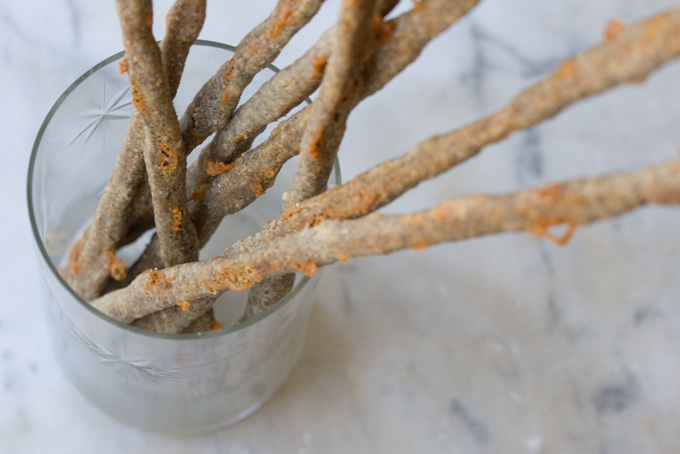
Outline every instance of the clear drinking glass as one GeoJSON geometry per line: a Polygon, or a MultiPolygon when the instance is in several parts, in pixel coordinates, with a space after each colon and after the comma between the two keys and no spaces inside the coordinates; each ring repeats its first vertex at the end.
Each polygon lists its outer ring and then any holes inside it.
{"type": "MultiPolygon", "coordinates": [[[[99,195],[107,181],[126,133],[132,107],[127,75],[119,74],[118,62],[124,55],[119,53],[98,64],[73,83],[51,109],[38,134],[31,157],[28,181],[28,204],[41,270],[45,282],[48,324],[59,363],[76,388],[101,409],[119,419],[146,429],[181,434],[193,434],[221,428],[245,417],[262,404],[281,384],[291,371],[302,348],[312,305],[316,279],[300,278],[291,292],[269,310],[241,324],[234,325],[244,308],[245,295],[227,291],[216,305],[216,316],[227,328],[200,334],[173,335],[153,333],[122,324],[101,314],[76,295],[61,278],[58,271],[72,242],[77,238],[94,213],[99,195]]],[[[292,180],[295,162],[289,162],[281,172],[274,187],[244,211],[228,218],[201,254],[203,258],[222,253],[225,245],[255,231],[269,219],[280,214],[282,195],[292,180]]],[[[176,110],[181,113],[201,86],[233,53],[233,47],[200,40],[192,49],[175,102],[176,110]]],[[[276,70],[272,67],[259,74],[244,93],[244,100],[276,70]]],[[[144,248],[144,238],[127,248],[127,255],[134,256],[144,248]]]]}

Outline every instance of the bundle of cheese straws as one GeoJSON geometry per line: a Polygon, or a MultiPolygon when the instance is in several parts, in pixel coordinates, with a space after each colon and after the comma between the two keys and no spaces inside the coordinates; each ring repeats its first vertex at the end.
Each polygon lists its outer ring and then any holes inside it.
{"type": "Polygon", "coordinates": [[[296,272],[312,275],[322,266],[359,256],[374,255],[503,232],[526,230],[564,244],[578,225],[620,215],[645,204],[680,204],[680,163],[673,161],[626,173],[556,183],[509,194],[458,197],[419,212],[385,216],[377,211],[410,189],[477,155],[484,147],[548,119],[575,102],[627,82],[640,83],[653,71],[680,54],[680,7],[628,27],[614,20],[608,27],[602,43],[560,64],[553,73],[516,96],[506,107],[461,128],[426,139],[411,150],[374,166],[342,185],[328,188],[327,184],[352,108],[382,87],[414,61],[429,42],[472,10],[480,0],[418,0],[403,15],[390,15],[399,0],[342,0],[337,20],[305,54],[273,76],[248,99],[241,99],[243,90],[259,72],[268,66],[292,37],[314,17],[324,0],[279,0],[271,14],[239,43],[232,56],[200,90],[180,117],[172,105],[190,48],[197,38],[205,18],[206,0],[177,0],[166,16],[166,34],[159,43],[152,33],[152,0],[116,0],[125,50],[119,69],[129,77],[134,113],[116,165],[89,226],[73,246],[62,274],[71,287],[94,307],[116,320],[154,331],[176,333],[200,331],[211,325],[213,303],[226,290],[250,292],[243,320],[262,312],[291,290],[296,272]],[[296,157],[297,170],[278,217],[268,222],[256,233],[226,247],[223,255],[199,262],[198,255],[224,217],[247,207],[273,184],[282,165],[296,157]],[[128,269],[116,252],[150,229],[156,230],[143,255],[128,269]],[[274,122],[279,124],[261,144],[253,146],[254,140],[274,122]],[[285,118],[313,94],[314,102],[285,118]],[[566,234],[557,237],[552,227],[566,225],[566,234]],[[187,156],[197,148],[198,158],[187,167],[187,156]]]}

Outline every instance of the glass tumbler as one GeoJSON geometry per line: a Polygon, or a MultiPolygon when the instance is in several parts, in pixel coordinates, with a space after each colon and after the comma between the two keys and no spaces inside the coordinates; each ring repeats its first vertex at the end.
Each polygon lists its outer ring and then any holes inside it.
{"type": "MultiPolygon", "coordinates": [[[[73,83],[58,100],[47,116],[38,134],[31,157],[28,180],[28,204],[40,268],[45,284],[48,327],[59,363],[75,387],[99,408],[121,420],[145,429],[183,435],[200,433],[224,427],[245,417],[261,405],[282,383],[294,366],[304,343],[317,278],[299,278],[291,292],[267,311],[241,324],[235,324],[245,305],[245,295],[227,291],[215,305],[216,317],[228,328],[199,334],[176,335],[153,333],[120,323],[98,312],[75,294],[63,280],[58,272],[73,242],[81,233],[95,211],[99,196],[107,181],[126,133],[132,109],[128,77],[120,74],[118,64],[124,53],[119,53],[98,64],[73,83]]],[[[269,219],[279,215],[284,191],[288,189],[296,162],[288,162],[280,174],[275,185],[247,209],[228,217],[201,253],[203,259],[221,253],[226,245],[255,231],[269,219]]],[[[233,47],[200,40],[191,50],[175,103],[176,111],[181,114],[198,90],[233,53],[233,47]]],[[[271,66],[258,75],[245,91],[242,99],[246,99],[277,70],[271,66]]],[[[147,235],[120,253],[129,262],[143,249],[147,235]]],[[[336,167],[336,184],[340,177],[336,167]]]]}

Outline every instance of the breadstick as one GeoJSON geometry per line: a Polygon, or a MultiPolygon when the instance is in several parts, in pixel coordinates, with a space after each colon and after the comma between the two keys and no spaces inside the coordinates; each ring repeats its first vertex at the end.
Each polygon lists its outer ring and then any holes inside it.
{"type": "Polygon", "coordinates": [[[346,126],[346,121],[351,109],[355,104],[354,99],[357,95],[360,84],[359,77],[362,71],[371,37],[370,31],[376,2],[345,0],[342,4],[330,59],[323,78],[319,93],[313,104],[302,136],[298,161],[298,169],[284,205],[284,210],[299,202],[324,191],[346,126]]]}
{"type": "MultiPolygon", "coordinates": [[[[326,190],[328,181],[346,126],[346,122],[351,110],[354,106],[361,84],[360,76],[363,72],[372,38],[371,27],[373,23],[375,10],[375,2],[355,2],[351,0],[345,0],[342,4],[334,35],[331,55],[325,71],[318,95],[311,107],[309,117],[301,138],[297,169],[290,189],[284,202],[284,211],[299,202],[326,190]]],[[[256,283],[249,293],[247,308],[243,317],[252,316],[268,308],[290,291],[294,284],[295,278],[293,274],[279,276],[256,283]]]]}
{"type": "Polygon", "coordinates": [[[613,217],[647,204],[680,204],[680,169],[677,161],[635,171],[567,182],[505,195],[479,195],[452,199],[434,208],[418,213],[386,216],[376,213],[358,219],[343,221],[325,221],[314,227],[279,238],[271,243],[243,253],[177,266],[160,271],[150,270],[140,275],[130,286],[103,296],[93,302],[94,307],[111,317],[126,323],[150,313],[182,302],[213,296],[229,289],[243,291],[264,278],[299,271],[312,275],[322,266],[359,256],[387,254],[405,248],[421,248],[447,241],[455,241],[497,233],[540,229],[559,223],[579,225],[613,217]]]}
{"type": "Polygon", "coordinates": [[[155,223],[160,242],[160,254],[166,267],[198,259],[198,247],[195,228],[186,208],[186,166],[184,145],[177,117],[172,102],[159,48],[152,34],[152,6],[149,0],[117,0],[116,5],[120,20],[134,105],[144,125],[146,137],[144,152],[145,165],[151,189],[155,223]]]}

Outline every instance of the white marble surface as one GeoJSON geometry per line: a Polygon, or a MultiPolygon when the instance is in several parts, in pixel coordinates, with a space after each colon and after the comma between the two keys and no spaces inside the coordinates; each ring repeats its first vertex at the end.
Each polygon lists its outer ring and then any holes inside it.
{"type": "MultiPolygon", "coordinates": [[[[0,453],[160,452],[247,453],[439,452],[484,453],[680,453],[677,423],[680,417],[680,278],[680,210],[647,208],[617,220],[579,229],[567,247],[561,248],[526,234],[506,235],[378,258],[361,259],[327,270],[318,296],[307,346],[295,371],[279,392],[253,416],[225,430],[196,438],[177,439],[139,431],[112,420],[89,405],[65,379],[54,360],[46,336],[25,200],[25,176],[32,142],[44,116],[64,88],[90,66],[122,48],[112,1],[75,0],[0,1],[0,136],[2,140],[0,175],[2,210],[0,254],[4,263],[0,284],[0,453]]],[[[489,0],[431,45],[418,62],[382,93],[364,102],[352,116],[342,152],[346,178],[387,157],[400,154],[429,135],[453,129],[504,105],[516,93],[554,68],[559,61],[599,41],[606,23],[614,17],[629,22],[673,5],[672,0],[563,1],[489,0]]],[[[627,86],[574,106],[545,124],[486,149],[480,157],[421,187],[385,211],[395,212],[426,206],[462,193],[506,191],[567,178],[636,167],[674,158],[680,139],[680,63],[667,66],[641,85],[627,86]]],[[[272,1],[245,2],[212,0],[203,38],[234,43],[265,15],[272,1]]],[[[279,67],[288,63],[332,21],[339,2],[330,0],[319,17],[277,60],[279,67]]],[[[157,2],[158,17],[164,17],[169,1],[157,2]]]]}

